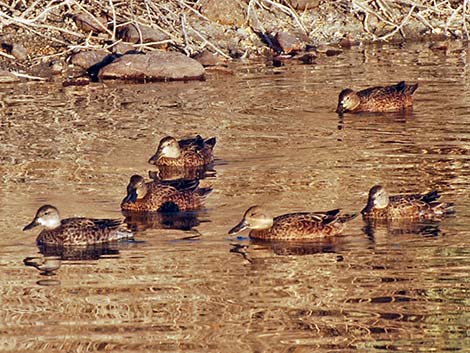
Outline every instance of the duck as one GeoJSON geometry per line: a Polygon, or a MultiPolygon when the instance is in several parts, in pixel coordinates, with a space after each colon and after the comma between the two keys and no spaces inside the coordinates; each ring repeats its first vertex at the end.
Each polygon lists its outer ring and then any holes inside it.
{"type": "Polygon", "coordinates": [[[304,212],[284,214],[274,218],[263,210],[260,206],[252,206],[245,212],[241,221],[228,232],[229,235],[233,235],[250,228],[249,237],[253,239],[266,240],[293,241],[300,241],[320,239],[339,235],[342,231],[346,222],[356,217],[358,214],[346,215],[340,215],[340,209],[336,209],[324,212],[304,212]]]}
{"type": "Polygon", "coordinates": [[[57,208],[51,205],[43,205],[37,211],[33,221],[24,227],[23,231],[29,230],[37,226],[43,227],[36,240],[38,245],[51,246],[63,246],[78,245],[83,246],[104,243],[133,238],[132,232],[127,229],[121,220],[115,219],[99,219],[79,217],[63,219],[61,220],[59,212],[57,208]]]}
{"type": "Polygon", "coordinates": [[[433,219],[454,212],[454,203],[441,202],[437,201],[441,196],[437,191],[433,191],[421,194],[394,195],[390,196],[385,188],[381,185],[376,185],[371,188],[369,192],[367,204],[361,212],[365,219],[397,220],[402,219],[414,220],[425,219],[433,219]]]}
{"type": "Polygon", "coordinates": [[[137,212],[176,212],[192,210],[202,207],[207,196],[212,190],[212,188],[200,188],[198,179],[192,180],[181,179],[175,180],[156,180],[148,182],[141,175],[133,175],[130,179],[127,189],[127,196],[122,200],[121,207],[122,211],[137,212]]]}
{"type": "Polygon", "coordinates": [[[168,167],[191,168],[205,166],[211,164],[214,160],[213,153],[213,149],[216,143],[216,137],[205,139],[198,135],[195,137],[177,141],[173,136],[167,136],[162,138],[155,154],[150,158],[148,162],[155,165],[168,167]]]}
{"type": "Polygon", "coordinates": [[[412,109],[413,103],[413,94],[418,87],[418,83],[411,85],[406,84],[405,81],[401,81],[397,85],[372,87],[356,92],[348,88],[341,91],[339,95],[336,113],[340,114],[347,113],[374,112],[398,112],[412,109]]]}

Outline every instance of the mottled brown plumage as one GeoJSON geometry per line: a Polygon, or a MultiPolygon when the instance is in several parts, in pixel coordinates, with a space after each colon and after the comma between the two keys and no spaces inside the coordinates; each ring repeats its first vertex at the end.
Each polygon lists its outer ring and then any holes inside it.
{"type": "Polygon", "coordinates": [[[245,213],[241,222],[229,231],[230,236],[237,233],[247,228],[251,229],[249,235],[252,239],[296,241],[321,239],[327,237],[339,235],[344,227],[344,223],[354,218],[357,215],[349,215],[339,216],[340,210],[337,209],[325,212],[297,213],[286,214],[274,218],[264,213],[260,207],[256,206],[251,206],[245,213]]]}
{"type": "Polygon", "coordinates": [[[339,94],[338,103],[336,111],[338,114],[349,113],[372,112],[397,112],[412,109],[413,103],[413,92],[418,88],[418,83],[412,85],[408,85],[403,81],[397,83],[399,84],[383,87],[372,87],[356,92],[350,89],[345,89],[339,94]]]}
{"type": "Polygon", "coordinates": [[[60,216],[58,210],[53,206],[49,205],[45,205],[39,208],[33,221],[22,229],[27,230],[39,225],[45,226],[37,238],[37,243],[42,245],[66,246],[71,245],[88,245],[109,242],[133,237],[132,233],[123,225],[121,220],[107,219],[77,218],[71,218],[60,220],[60,216]]]}
{"type": "Polygon", "coordinates": [[[142,176],[133,175],[127,187],[127,196],[122,200],[121,207],[123,211],[140,212],[173,212],[190,210],[199,208],[203,206],[205,198],[212,190],[211,188],[199,188],[199,180],[171,180],[165,181],[161,180],[157,181],[146,182],[142,176]]]}
{"type": "Polygon", "coordinates": [[[186,168],[198,167],[207,165],[213,162],[213,149],[216,143],[216,138],[204,139],[198,135],[194,138],[191,138],[178,141],[174,138],[170,136],[163,138],[160,142],[156,152],[149,160],[149,163],[159,166],[186,168]]]}
{"type": "Polygon", "coordinates": [[[441,196],[436,190],[425,194],[421,194],[399,195],[389,196],[386,190],[380,185],[376,185],[370,189],[367,205],[361,212],[364,218],[369,219],[385,219],[389,220],[396,219],[430,219],[437,218],[443,215],[453,212],[454,204],[450,203],[445,203],[437,201],[441,196]]]}

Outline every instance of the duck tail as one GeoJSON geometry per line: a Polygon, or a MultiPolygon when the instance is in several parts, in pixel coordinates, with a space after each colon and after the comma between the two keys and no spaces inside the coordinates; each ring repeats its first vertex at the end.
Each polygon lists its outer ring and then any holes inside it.
{"type": "Polygon", "coordinates": [[[417,83],[413,85],[408,85],[404,82],[406,81],[401,81],[395,86],[397,91],[406,95],[412,95],[414,92],[418,87],[418,83],[417,83]]]}
{"type": "Polygon", "coordinates": [[[418,87],[418,83],[417,83],[413,85],[408,85],[406,89],[406,93],[411,95],[412,94],[415,92],[418,87]]]}
{"type": "Polygon", "coordinates": [[[213,138],[206,139],[204,142],[205,144],[209,146],[211,150],[215,147],[216,141],[216,137],[211,137],[213,138]]]}
{"type": "Polygon", "coordinates": [[[422,197],[422,201],[429,203],[434,202],[440,198],[441,196],[439,192],[434,190],[435,191],[432,191],[423,195],[422,197]]]}
{"type": "Polygon", "coordinates": [[[453,203],[434,202],[434,203],[430,204],[435,214],[440,215],[450,215],[455,213],[455,203],[453,203]]]}

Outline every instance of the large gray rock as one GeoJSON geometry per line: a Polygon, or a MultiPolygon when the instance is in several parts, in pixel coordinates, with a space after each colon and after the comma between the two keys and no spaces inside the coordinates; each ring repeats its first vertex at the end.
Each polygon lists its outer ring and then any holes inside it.
{"type": "Polygon", "coordinates": [[[194,80],[203,78],[205,71],[202,65],[197,61],[177,52],[167,52],[157,51],[146,54],[127,54],[115,60],[110,64],[101,69],[98,76],[101,79],[145,80],[155,81],[178,80],[194,80]]]}
{"type": "Polygon", "coordinates": [[[211,20],[215,22],[219,23],[223,25],[236,26],[240,26],[245,23],[246,19],[246,15],[244,9],[246,6],[242,1],[238,0],[204,0],[200,2],[200,10],[203,15],[207,17],[211,20]]]}
{"type": "Polygon", "coordinates": [[[117,36],[118,39],[122,39],[124,42],[135,43],[148,43],[159,42],[164,41],[170,39],[166,34],[159,30],[144,26],[139,26],[139,29],[133,24],[129,24],[124,26],[118,31],[117,36]]]}
{"type": "Polygon", "coordinates": [[[93,17],[90,15],[85,13],[81,13],[74,16],[74,20],[78,28],[86,32],[105,33],[107,28],[106,19],[103,17],[93,17]]]}
{"type": "Polygon", "coordinates": [[[93,50],[91,51],[87,51],[79,52],[73,55],[70,60],[72,64],[83,68],[87,69],[96,64],[100,62],[111,53],[104,50],[93,50]]]}
{"type": "Polygon", "coordinates": [[[319,0],[289,0],[290,5],[295,9],[298,10],[306,10],[318,7],[320,2],[319,0]]]}
{"type": "Polygon", "coordinates": [[[275,38],[277,41],[280,47],[284,53],[289,53],[298,52],[304,49],[305,45],[297,36],[292,33],[288,32],[277,32],[275,36],[275,38]]]}

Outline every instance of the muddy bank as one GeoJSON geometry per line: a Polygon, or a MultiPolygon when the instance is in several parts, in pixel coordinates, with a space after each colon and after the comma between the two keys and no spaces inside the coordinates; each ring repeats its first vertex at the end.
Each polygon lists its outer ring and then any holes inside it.
{"type": "Polygon", "coordinates": [[[165,0],[165,1],[131,4],[116,2],[16,2],[9,6],[0,6],[2,32],[1,36],[0,69],[7,71],[1,75],[1,82],[13,82],[15,77],[49,79],[55,75],[62,77],[115,78],[152,80],[201,79],[200,66],[223,68],[229,60],[266,58],[272,63],[281,65],[292,58],[310,64],[317,55],[335,55],[350,46],[369,42],[440,39],[467,39],[470,9],[461,1],[444,1],[437,3],[429,0],[388,2],[380,1],[334,1],[300,0],[279,1],[267,0],[211,0],[189,1],[165,0]],[[196,60],[182,60],[172,69],[167,64],[173,59],[159,55],[161,63],[139,57],[153,51],[178,52],[196,60]],[[131,66],[140,65],[137,69],[117,75],[103,74],[100,70],[122,56],[135,55],[121,60],[131,66]],[[189,74],[177,75],[182,68],[180,63],[189,74]]]}

